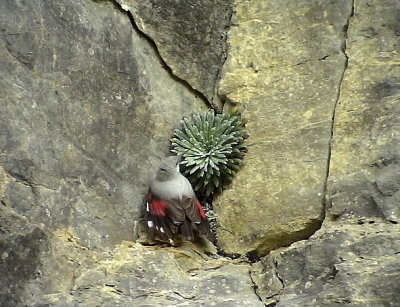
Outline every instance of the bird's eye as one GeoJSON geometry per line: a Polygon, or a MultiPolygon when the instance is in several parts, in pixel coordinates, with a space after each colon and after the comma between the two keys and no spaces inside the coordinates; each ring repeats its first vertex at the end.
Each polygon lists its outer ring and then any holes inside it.
{"type": "Polygon", "coordinates": [[[162,171],[167,171],[167,169],[162,167],[159,169],[162,171]]]}

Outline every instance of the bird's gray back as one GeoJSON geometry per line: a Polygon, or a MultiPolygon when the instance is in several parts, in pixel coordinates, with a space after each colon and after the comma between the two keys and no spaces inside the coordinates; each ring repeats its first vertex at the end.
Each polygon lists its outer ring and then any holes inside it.
{"type": "Polygon", "coordinates": [[[158,197],[162,199],[168,200],[173,199],[181,201],[186,198],[195,198],[194,193],[192,188],[188,180],[184,176],[178,173],[169,180],[165,181],[160,181],[154,180],[150,187],[152,193],[158,197]]]}

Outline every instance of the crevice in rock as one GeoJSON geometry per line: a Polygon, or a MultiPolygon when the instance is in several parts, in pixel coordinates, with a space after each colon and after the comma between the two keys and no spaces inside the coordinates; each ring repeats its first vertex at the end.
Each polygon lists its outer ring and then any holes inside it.
{"type": "Polygon", "coordinates": [[[294,66],[297,66],[306,64],[311,60],[308,59],[306,59],[302,61],[295,64],[294,66]]]}
{"type": "Polygon", "coordinates": [[[36,183],[35,183],[30,179],[20,174],[10,171],[6,171],[13,179],[14,177],[15,182],[22,184],[31,188],[32,189],[36,188],[37,189],[41,188],[44,189],[53,191],[57,191],[57,189],[48,187],[44,185],[36,183]]]}
{"type": "Polygon", "coordinates": [[[244,257],[244,255],[237,253],[228,253],[222,250],[218,244],[214,245],[217,247],[217,255],[233,260],[238,259],[242,257],[244,257]]]}
{"type": "MultiPolygon", "coordinates": [[[[270,272],[274,275],[273,276],[280,285],[278,289],[275,287],[278,285],[273,286],[270,288],[271,284],[269,283],[268,289],[263,289],[268,291],[264,294],[265,296],[263,300],[262,299],[263,303],[266,307],[270,307],[275,306],[279,303],[281,294],[284,292],[285,288],[285,284],[283,279],[280,275],[278,269],[278,263],[277,259],[273,256],[271,256],[270,261],[271,265],[268,270],[270,272]]],[[[255,281],[252,278],[252,282],[257,286],[255,281]]],[[[258,297],[262,297],[262,295],[258,295],[258,297]]],[[[250,277],[252,277],[251,274],[250,277]]]]}
{"type": "Polygon", "coordinates": [[[341,97],[341,93],[343,82],[346,72],[348,68],[349,61],[349,57],[346,51],[347,47],[348,30],[351,18],[354,16],[355,4],[355,0],[352,0],[351,9],[348,16],[345,24],[343,28],[343,36],[341,44],[341,49],[343,54],[345,58],[345,62],[339,81],[338,85],[336,98],[334,104],[331,119],[331,123],[330,132],[331,130],[330,138],[328,144],[328,155],[327,160],[326,173],[323,190],[322,206],[322,210],[321,214],[322,216],[322,220],[321,225],[326,216],[326,211],[328,208],[327,190],[328,186],[328,181],[330,174],[331,159],[332,151],[332,147],[334,136],[334,130],[336,115],[337,108],[339,101],[341,97]]]}
{"type": "Polygon", "coordinates": [[[276,277],[279,281],[281,283],[282,287],[276,295],[274,295],[274,297],[277,301],[278,303],[280,300],[280,296],[283,292],[285,289],[285,284],[283,279],[280,275],[278,269],[278,261],[275,259],[273,259],[274,269],[274,273],[276,277]]]}
{"type": "Polygon", "coordinates": [[[221,106],[222,109],[226,99],[226,97],[225,96],[221,96],[218,92],[219,86],[219,82],[221,79],[222,70],[226,62],[228,55],[229,48],[228,43],[228,34],[232,24],[233,12],[233,2],[229,7],[229,14],[227,26],[226,30],[223,34],[224,38],[222,42],[222,43],[224,47],[221,54],[221,59],[219,68],[215,76],[214,81],[214,85],[212,98],[212,102],[211,102],[214,106],[215,109],[218,109],[218,105],[222,105],[221,106]],[[214,103],[215,100],[218,100],[217,103],[214,103]]]}
{"type": "Polygon", "coordinates": [[[260,256],[257,252],[257,251],[254,250],[249,252],[246,255],[246,256],[248,260],[251,264],[256,263],[260,261],[261,261],[264,256],[260,256]]]}
{"type": "Polygon", "coordinates": [[[267,234],[260,238],[260,243],[254,250],[250,251],[247,255],[251,255],[250,261],[253,263],[258,262],[263,257],[267,255],[272,251],[282,247],[287,248],[298,241],[307,240],[317,231],[321,228],[322,221],[318,218],[311,218],[304,224],[295,231],[294,229],[290,232],[272,230],[267,234]]]}
{"type": "Polygon", "coordinates": [[[155,42],[152,38],[142,31],[140,30],[135,21],[132,13],[128,10],[123,9],[121,5],[115,0],[109,0],[113,7],[128,17],[132,25],[133,30],[142,38],[147,41],[149,45],[154,51],[159,61],[164,69],[166,70],[173,80],[182,85],[197,98],[197,97],[201,99],[205,104],[213,108],[213,105],[202,92],[192,87],[190,83],[176,75],[171,68],[166,62],[161,55],[155,42]]]}
{"type": "Polygon", "coordinates": [[[185,300],[194,300],[196,297],[196,295],[186,296],[176,291],[174,291],[172,292],[181,298],[185,300]]]}
{"type": "Polygon", "coordinates": [[[264,306],[268,306],[263,302],[261,295],[258,292],[258,286],[254,280],[252,274],[251,270],[248,271],[248,272],[251,283],[251,288],[252,286],[255,295],[257,296],[258,300],[264,303],[264,306]]]}
{"type": "MultiPolygon", "coordinates": [[[[261,243],[256,247],[245,254],[233,253],[228,253],[224,251],[218,243],[217,238],[215,244],[217,248],[217,254],[224,257],[232,259],[237,259],[245,256],[249,263],[256,263],[262,260],[262,258],[272,251],[278,248],[283,247],[287,248],[298,241],[307,240],[317,231],[320,229],[323,221],[319,218],[312,218],[299,229],[296,231],[280,233],[278,236],[277,232],[273,231],[273,235],[267,234],[261,238],[260,237],[260,242],[268,242],[268,244],[261,243]]],[[[226,230],[221,224],[219,227],[224,230],[226,230]]],[[[227,231],[233,235],[234,235],[231,231],[227,231]]]]}
{"type": "MultiPolygon", "coordinates": [[[[303,65],[314,64],[318,62],[322,62],[327,61],[330,56],[329,54],[318,58],[309,58],[302,60],[298,62],[290,62],[286,64],[281,64],[264,66],[258,66],[255,70],[252,63],[248,68],[253,68],[254,73],[279,69],[290,68],[303,65]]],[[[249,83],[242,87],[248,87],[252,86],[249,83]]],[[[272,82],[280,81],[282,79],[279,79],[272,82]]]]}

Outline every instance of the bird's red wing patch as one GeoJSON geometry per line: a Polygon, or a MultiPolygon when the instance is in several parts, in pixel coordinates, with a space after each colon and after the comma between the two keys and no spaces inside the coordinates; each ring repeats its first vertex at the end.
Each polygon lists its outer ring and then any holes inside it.
{"type": "Polygon", "coordinates": [[[146,212],[145,216],[147,223],[148,228],[152,229],[160,238],[165,239],[172,239],[173,235],[177,230],[177,226],[175,226],[171,220],[167,215],[168,202],[160,199],[154,195],[150,192],[149,193],[146,200],[146,212]]]}
{"type": "Polygon", "coordinates": [[[149,193],[146,200],[146,214],[145,216],[148,228],[152,230],[159,238],[172,240],[174,234],[175,234],[179,231],[190,240],[194,238],[191,224],[195,225],[200,232],[205,235],[213,242],[214,238],[206,215],[202,205],[196,198],[193,207],[193,198],[191,209],[194,213],[188,216],[188,212],[180,209],[173,210],[175,207],[173,203],[161,199],[150,192],[149,193]]]}
{"type": "Polygon", "coordinates": [[[161,216],[166,216],[166,209],[168,204],[167,202],[157,198],[153,196],[150,192],[147,198],[147,207],[148,205],[147,211],[151,213],[152,215],[161,216]]]}
{"type": "Polygon", "coordinates": [[[206,219],[206,215],[202,205],[196,198],[196,205],[199,210],[201,218],[204,219],[206,219]]]}

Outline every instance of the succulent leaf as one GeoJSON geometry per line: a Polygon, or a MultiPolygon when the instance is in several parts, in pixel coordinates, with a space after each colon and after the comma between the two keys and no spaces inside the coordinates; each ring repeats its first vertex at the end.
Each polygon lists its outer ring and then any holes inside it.
{"type": "Polygon", "coordinates": [[[215,114],[213,111],[196,113],[182,120],[180,128],[174,131],[174,136],[171,140],[172,146],[172,152],[182,157],[181,167],[183,168],[183,172],[193,184],[196,191],[200,192],[203,196],[207,197],[222,189],[222,187],[232,181],[234,175],[239,169],[244,155],[247,150],[244,142],[247,137],[247,133],[240,117],[236,115],[232,116],[224,114],[215,114]]]}

